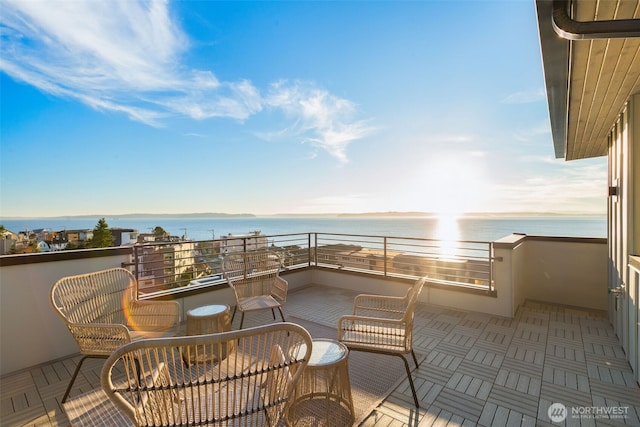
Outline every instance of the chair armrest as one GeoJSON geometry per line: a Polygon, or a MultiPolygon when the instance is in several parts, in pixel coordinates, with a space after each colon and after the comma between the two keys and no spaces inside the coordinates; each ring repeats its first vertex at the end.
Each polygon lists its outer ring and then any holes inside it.
{"type": "Polygon", "coordinates": [[[272,285],[271,290],[271,295],[278,299],[283,303],[286,301],[287,292],[288,288],[288,282],[284,279],[279,276],[275,276],[275,279],[272,285]]]}
{"type": "Polygon", "coordinates": [[[365,294],[361,294],[356,296],[353,307],[353,315],[361,316],[378,317],[397,319],[401,319],[406,311],[407,305],[406,297],[399,297],[365,294]]]}
{"type": "Polygon", "coordinates": [[[67,326],[78,346],[82,354],[89,355],[105,356],[109,355],[116,349],[130,342],[131,338],[127,326],[120,324],[105,324],[97,323],[93,324],[81,323],[68,323],[67,326]]]}
{"type": "Polygon", "coordinates": [[[138,300],[130,302],[129,324],[137,330],[150,331],[169,331],[173,329],[177,330],[180,320],[180,304],[176,301],[143,301],[138,300]]]}

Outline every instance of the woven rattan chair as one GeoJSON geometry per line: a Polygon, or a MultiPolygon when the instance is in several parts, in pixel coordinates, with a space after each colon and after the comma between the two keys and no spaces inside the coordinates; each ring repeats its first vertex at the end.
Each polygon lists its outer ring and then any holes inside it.
{"type": "Polygon", "coordinates": [[[215,334],[144,340],[130,343],[115,351],[106,361],[101,374],[102,388],[119,409],[138,426],[206,425],[211,426],[278,426],[298,380],[308,362],[312,348],[312,341],[308,332],[300,325],[284,322],[215,334]],[[192,355],[195,363],[188,365],[182,362],[184,353],[192,355]],[[223,347],[227,352],[225,358],[216,362],[214,355],[221,354],[223,347]]]}
{"type": "Polygon", "coordinates": [[[426,278],[421,278],[409,289],[404,297],[397,297],[362,294],[355,297],[352,315],[342,316],[338,322],[338,339],[346,345],[351,350],[378,353],[398,356],[403,360],[416,407],[419,405],[409,365],[405,355],[411,353],[416,367],[419,367],[412,345],[414,312],[418,297],[423,287],[426,278]]]}
{"type": "Polygon", "coordinates": [[[106,358],[117,348],[132,341],[147,337],[171,336],[177,333],[180,320],[180,305],[174,301],[138,301],[136,294],[136,282],[134,276],[127,270],[120,267],[91,273],[65,277],[56,282],[50,292],[50,304],[70,331],[78,346],[83,357],[78,364],[62,399],[62,404],[66,401],[82,365],[86,358],[106,358]]]}
{"type": "Polygon", "coordinates": [[[240,326],[242,330],[245,312],[258,310],[271,309],[275,321],[275,308],[279,311],[281,319],[285,321],[281,307],[286,302],[288,283],[278,275],[282,264],[280,256],[276,253],[269,251],[254,251],[256,252],[234,253],[225,256],[222,263],[222,269],[228,283],[234,290],[237,303],[233,310],[232,322],[238,308],[242,313],[240,326]]]}

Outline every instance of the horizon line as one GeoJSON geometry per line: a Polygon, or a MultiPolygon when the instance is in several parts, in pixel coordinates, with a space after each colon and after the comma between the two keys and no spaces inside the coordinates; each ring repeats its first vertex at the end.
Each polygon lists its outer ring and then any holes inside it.
{"type": "Polygon", "coordinates": [[[468,212],[456,214],[433,212],[407,211],[389,211],[385,212],[361,212],[355,213],[345,212],[323,213],[280,213],[270,214],[236,213],[207,212],[191,213],[135,213],[113,214],[90,214],[68,215],[42,216],[0,216],[0,220],[58,219],[77,218],[119,218],[136,217],[140,218],[163,217],[189,217],[212,218],[234,218],[279,217],[405,217],[424,217],[431,218],[446,215],[454,215],[460,218],[487,217],[606,217],[607,213],[585,212],[547,212],[525,211],[479,212],[468,212]]]}

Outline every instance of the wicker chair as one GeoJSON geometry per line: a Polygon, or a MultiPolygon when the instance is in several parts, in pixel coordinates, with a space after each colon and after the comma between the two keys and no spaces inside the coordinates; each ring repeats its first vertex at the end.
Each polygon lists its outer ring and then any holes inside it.
{"type": "Polygon", "coordinates": [[[414,309],[426,278],[421,278],[409,289],[404,297],[397,297],[362,294],[355,297],[352,315],[342,316],[338,322],[338,339],[346,345],[351,350],[378,353],[398,356],[403,360],[416,407],[420,407],[408,362],[404,355],[411,353],[416,367],[419,367],[412,345],[414,309]]]}
{"type": "Polygon", "coordinates": [[[271,309],[275,321],[276,317],[275,312],[276,307],[283,322],[285,321],[281,307],[285,303],[287,294],[288,282],[279,276],[279,271],[282,264],[280,256],[276,253],[269,251],[254,251],[256,252],[233,253],[224,257],[222,264],[222,269],[228,283],[234,290],[237,303],[233,310],[232,322],[238,308],[242,313],[240,326],[242,330],[245,312],[258,310],[271,309]]]}
{"type": "Polygon", "coordinates": [[[78,364],[65,392],[62,403],[66,401],[82,365],[86,358],[106,358],[115,350],[125,344],[146,337],[174,336],[178,331],[180,319],[180,305],[174,301],[138,301],[136,295],[136,282],[134,276],[127,270],[120,267],[91,273],[60,278],[50,290],[50,304],[70,331],[78,346],[83,357],[78,364]]]}
{"type": "Polygon", "coordinates": [[[102,387],[108,397],[136,426],[204,425],[219,426],[278,426],[284,414],[285,408],[299,378],[308,362],[312,348],[312,341],[308,332],[301,326],[285,322],[214,334],[143,340],[128,344],[114,352],[106,361],[101,374],[102,387]],[[188,365],[182,362],[184,354],[195,355],[196,364],[188,365]],[[216,358],[210,356],[221,353],[223,346],[228,351],[225,358],[218,362],[210,362],[216,358]]]}

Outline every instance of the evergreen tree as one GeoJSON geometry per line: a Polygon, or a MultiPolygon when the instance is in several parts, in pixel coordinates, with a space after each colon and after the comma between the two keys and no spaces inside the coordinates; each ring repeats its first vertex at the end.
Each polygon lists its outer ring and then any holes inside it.
{"type": "Polygon", "coordinates": [[[168,234],[161,226],[157,226],[153,229],[152,233],[153,233],[155,237],[162,238],[166,237],[168,234]]]}
{"type": "Polygon", "coordinates": [[[91,242],[92,247],[96,248],[113,247],[113,236],[106,222],[105,218],[101,218],[98,222],[96,226],[93,230],[93,236],[91,242]]]}

